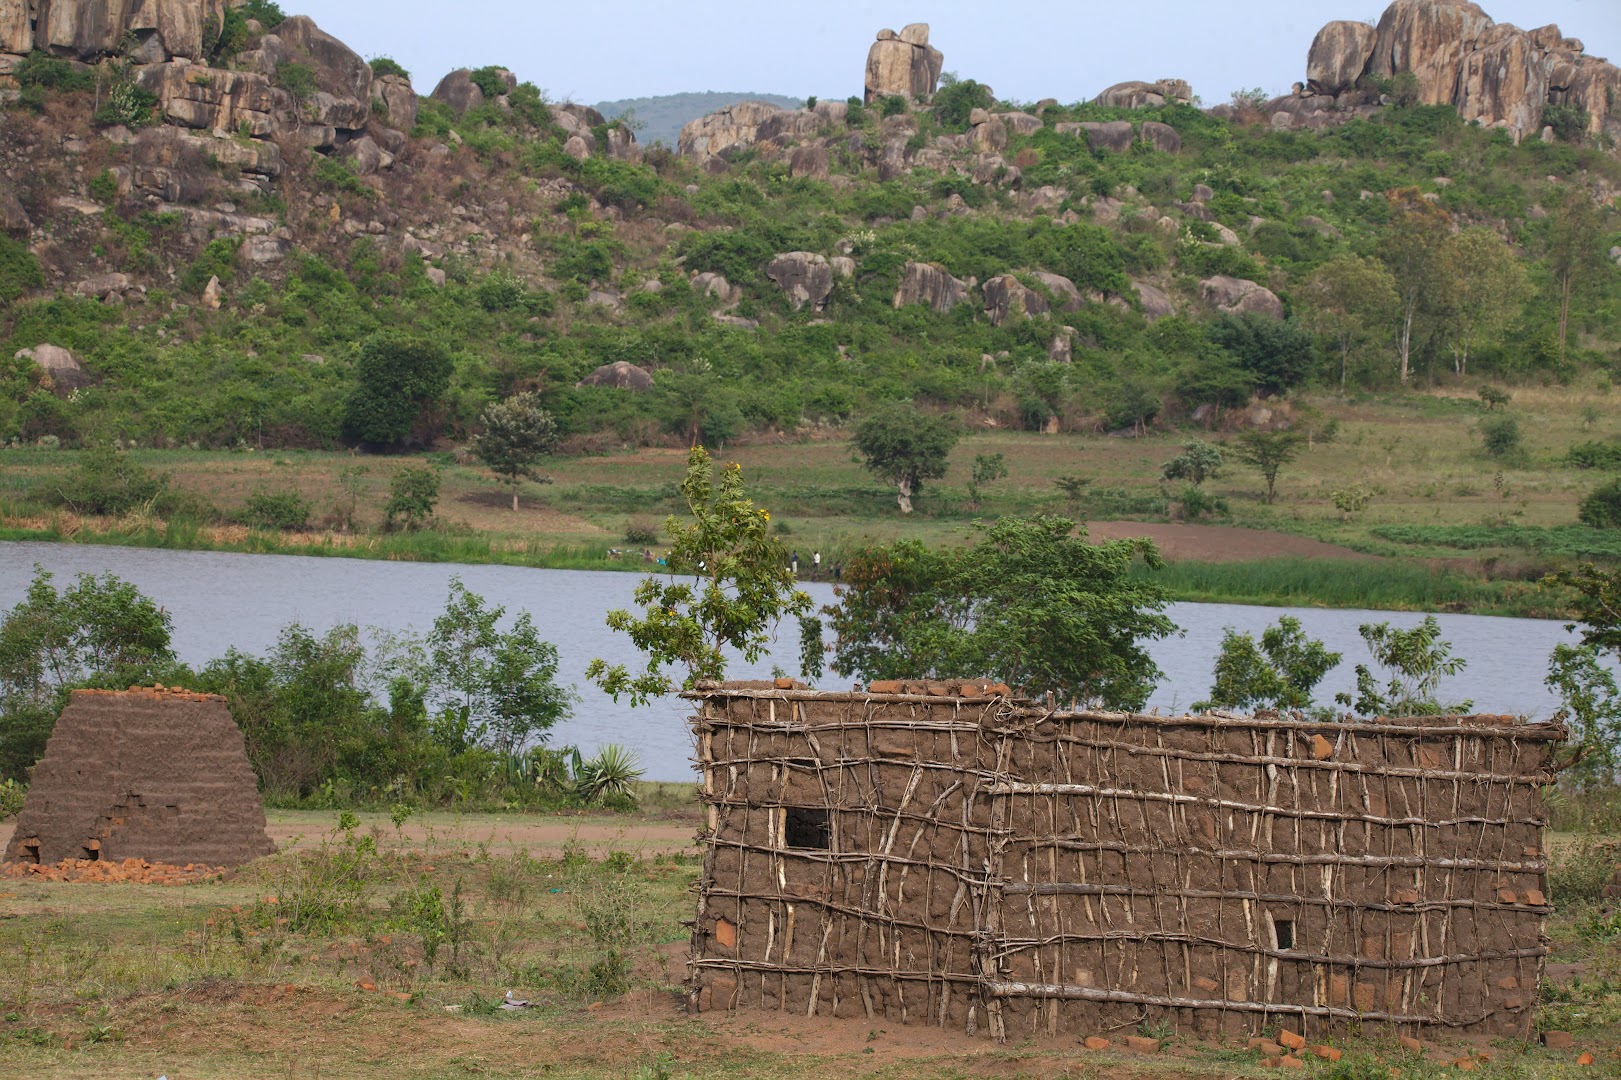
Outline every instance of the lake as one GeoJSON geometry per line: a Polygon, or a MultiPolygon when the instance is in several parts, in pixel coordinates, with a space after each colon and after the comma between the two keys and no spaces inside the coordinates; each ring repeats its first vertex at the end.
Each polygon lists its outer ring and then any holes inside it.
{"type": "MultiPolygon", "coordinates": [[[[135,585],[174,616],[174,645],[183,662],[198,667],[232,647],[257,655],[270,649],[282,627],[297,621],[318,632],[346,622],[395,632],[425,632],[445,604],[450,578],[459,576],[468,589],[515,612],[529,611],[542,637],[558,645],[561,680],[573,684],[582,699],[571,718],[553,729],[552,742],[577,743],[586,753],[609,741],[635,748],[650,780],[688,780],[692,750],[684,720],[686,704],[674,698],[638,710],[617,704],[584,682],[583,669],[595,656],[634,666],[639,658],[624,635],[614,634],[603,624],[606,611],[628,606],[641,574],[161,550],[84,545],[0,542],[0,607],[8,610],[22,600],[35,563],[56,575],[59,590],[78,574],[111,572],[135,585]]],[[[1284,613],[1297,616],[1309,633],[1346,658],[1319,686],[1320,702],[1353,687],[1353,666],[1368,656],[1356,630],[1360,623],[1386,621],[1404,630],[1420,623],[1422,614],[1208,604],[1172,604],[1167,613],[1186,633],[1154,644],[1150,651],[1166,675],[1149,704],[1172,712],[1184,709],[1207,694],[1224,627],[1258,633],[1284,613]]],[[[1478,711],[1546,718],[1559,704],[1543,685],[1548,657],[1556,643],[1576,641],[1561,622],[1440,614],[1444,637],[1469,667],[1443,685],[1448,700],[1472,699],[1478,711]]],[[[752,667],[737,661],[728,673],[734,677],[769,677],[774,663],[792,672],[797,667],[797,627],[785,624],[770,656],[752,667]]],[[[819,605],[833,601],[831,586],[812,583],[805,586],[819,605]]],[[[823,687],[846,685],[829,673],[823,687]]]]}

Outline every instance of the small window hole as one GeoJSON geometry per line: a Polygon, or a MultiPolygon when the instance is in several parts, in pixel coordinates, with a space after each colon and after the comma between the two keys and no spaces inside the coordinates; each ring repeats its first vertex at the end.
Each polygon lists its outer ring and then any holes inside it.
{"type": "Polygon", "coordinates": [[[1273,923],[1277,950],[1286,951],[1294,948],[1295,940],[1295,929],[1293,920],[1274,919],[1273,923]]]}
{"type": "Polygon", "coordinates": [[[40,844],[37,839],[24,840],[20,848],[21,860],[26,863],[39,864],[41,861],[40,844]]]}
{"type": "Polygon", "coordinates": [[[831,832],[828,810],[788,807],[785,811],[784,842],[787,848],[829,850],[831,845],[831,832]]]}

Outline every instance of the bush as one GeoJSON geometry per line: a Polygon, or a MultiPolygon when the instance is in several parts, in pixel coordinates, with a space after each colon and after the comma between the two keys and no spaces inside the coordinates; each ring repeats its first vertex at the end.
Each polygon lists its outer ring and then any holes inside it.
{"type": "Polygon", "coordinates": [[[990,109],[995,102],[991,89],[974,80],[970,79],[951,82],[941,88],[934,97],[934,118],[942,128],[953,131],[962,131],[967,129],[972,111],[977,108],[990,109]]]}
{"type": "Polygon", "coordinates": [[[1504,415],[1483,419],[1479,426],[1485,452],[1494,458],[1509,458],[1521,453],[1523,437],[1516,417],[1504,415]]]}
{"type": "Polygon", "coordinates": [[[903,95],[890,95],[882,98],[879,103],[880,118],[888,118],[906,113],[908,109],[908,103],[903,95]]]}
{"type": "Polygon", "coordinates": [[[301,530],[307,527],[312,507],[310,501],[293,491],[274,491],[260,487],[250,494],[241,513],[242,522],[255,528],[283,530],[301,530]]]}
{"type": "Polygon", "coordinates": [[[1621,469],[1621,443],[1589,441],[1572,446],[1567,452],[1564,459],[1565,463],[1573,467],[1585,469],[1621,469]]]}
{"type": "Polygon", "coordinates": [[[411,78],[410,73],[391,57],[380,56],[372,59],[370,63],[374,77],[380,77],[392,75],[407,79],[411,78]]]}
{"type": "Polygon", "coordinates": [[[135,461],[133,457],[106,444],[99,444],[82,452],[75,468],[59,481],[41,480],[34,490],[34,496],[42,502],[67,506],[79,513],[99,515],[121,515],[140,505],[153,502],[167,488],[168,476],[154,474],[135,461]]]}
{"type": "Polygon", "coordinates": [[[1581,522],[1595,528],[1612,529],[1621,527],[1621,478],[1598,487],[1581,501],[1578,510],[1578,517],[1581,522]]]}
{"type": "Polygon", "coordinates": [[[628,524],[625,533],[625,541],[633,545],[648,546],[659,543],[660,535],[658,527],[652,523],[643,521],[636,521],[628,524]]]}
{"type": "Polygon", "coordinates": [[[492,100],[508,94],[510,88],[507,81],[506,70],[498,66],[485,66],[470,72],[469,80],[480,89],[486,99],[492,100]]]}
{"type": "Polygon", "coordinates": [[[23,242],[0,233],[0,305],[6,305],[19,298],[25,290],[42,286],[44,282],[43,272],[37,257],[23,242]]]}
{"type": "Polygon", "coordinates": [[[397,527],[397,522],[407,530],[423,527],[431,519],[439,497],[440,477],[436,469],[428,465],[406,466],[396,473],[390,483],[390,495],[385,507],[385,527],[392,530],[397,527]]]}
{"type": "Polygon", "coordinates": [[[42,51],[34,51],[24,58],[13,73],[18,85],[25,89],[32,88],[60,92],[92,89],[94,84],[93,75],[87,70],[78,70],[67,61],[42,51]]]}

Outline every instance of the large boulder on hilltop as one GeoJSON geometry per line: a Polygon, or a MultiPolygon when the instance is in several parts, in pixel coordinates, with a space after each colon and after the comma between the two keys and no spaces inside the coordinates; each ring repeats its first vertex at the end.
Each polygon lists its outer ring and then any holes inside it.
{"type": "Polygon", "coordinates": [[[827,150],[820,146],[801,146],[794,149],[790,159],[790,174],[794,177],[807,177],[815,179],[827,179],[830,173],[830,157],[827,150]]]}
{"type": "Polygon", "coordinates": [[[307,63],[314,71],[315,81],[321,92],[330,95],[331,101],[324,103],[323,115],[314,118],[312,122],[346,130],[363,128],[370,113],[373,77],[370,66],[343,42],[323,31],[308,16],[294,16],[283,21],[275,31],[287,53],[287,59],[307,63]]]}
{"type": "Polygon", "coordinates": [[[380,105],[389,124],[399,130],[409,133],[415,125],[420,106],[419,98],[408,78],[390,74],[374,78],[372,86],[372,101],[380,105]]]}
{"type": "Polygon", "coordinates": [[[34,34],[30,0],[0,0],[0,53],[15,55],[27,54],[34,48],[34,34]]]}
{"type": "Polygon", "coordinates": [[[1589,131],[1594,134],[1605,133],[1612,139],[1621,141],[1621,68],[1598,58],[1582,56],[1565,61],[1565,71],[1556,71],[1554,76],[1563,76],[1564,82],[1552,81],[1550,96],[1555,102],[1572,104],[1586,111],[1589,117],[1589,131]]]}
{"type": "MultiPolygon", "coordinates": [[[[1084,134],[1093,149],[1104,149],[1116,152],[1127,152],[1132,145],[1134,134],[1132,124],[1127,121],[1112,121],[1110,122],[1082,122],[1073,126],[1077,129],[1076,133],[1084,134]]],[[[1072,127],[1068,124],[1060,124],[1057,129],[1062,130],[1072,127]]]]}
{"type": "Polygon", "coordinates": [[[36,0],[34,47],[54,54],[88,60],[118,52],[130,13],[131,0],[36,0]]]}
{"type": "Polygon", "coordinates": [[[1141,142],[1162,152],[1174,155],[1180,153],[1182,145],[1181,136],[1175,128],[1163,123],[1154,121],[1147,121],[1142,124],[1141,142]]]}
{"type": "Polygon", "coordinates": [[[258,73],[211,68],[178,59],[165,64],[144,65],[136,68],[137,85],[158,97],[160,110],[168,120],[183,127],[228,133],[246,130],[251,136],[262,137],[271,133],[280,92],[273,89],[267,77],[258,73]]]}
{"type": "Polygon", "coordinates": [[[753,145],[757,140],[760,127],[777,114],[787,111],[769,103],[757,101],[746,101],[727,106],[690,122],[682,128],[677,141],[677,150],[681,155],[702,160],[720,156],[729,150],[753,145]]]}
{"type": "MultiPolygon", "coordinates": [[[[485,96],[481,88],[471,80],[471,70],[464,68],[451,71],[441,79],[429,96],[433,100],[447,105],[459,116],[484,104],[485,96]]],[[[509,84],[516,86],[516,80],[514,75],[509,84]]]]}
{"type": "Polygon", "coordinates": [[[1365,23],[1352,21],[1335,21],[1327,24],[1315,36],[1308,55],[1307,85],[1315,93],[1336,94],[1353,87],[1366,70],[1377,40],[1377,29],[1365,23]]]}
{"type": "Polygon", "coordinates": [[[1027,287],[1015,275],[1005,274],[987,280],[982,287],[987,315],[993,325],[1000,326],[1010,318],[1030,317],[1048,314],[1051,308],[1045,296],[1027,287]]]}
{"type": "Polygon", "coordinates": [[[788,295],[793,310],[798,311],[808,305],[820,311],[834,287],[834,270],[823,255],[804,252],[791,252],[776,256],[767,266],[766,275],[788,295]]]}
{"type": "Polygon", "coordinates": [[[1417,79],[1420,102],[1433,105],[1452,104],[1464,60],[1494,23],[1484,10],[1469,0],[1394,0],[1380,18],[1368,70],[1374,76],[1387,77],[1410,71],[1417,79]]]}
{"type": "Polygon", "coordinates": [[[1544,52],[1538,49],[1530,36],[1508,27],[1497,27],[1510,32],[1492,35],[1496,40],[1463,59],[1454,104],[1464,122],[1479,121],[1485,126],[1502,123],[1521,135],[1540,127],[1549,92],[1548,74],[1544,52]]]}
{"type": "Polygon", "coordinates": [[[205,58],[205,49],[213,41],[205,41],[205,36],[211,28],[217,35],[224,0],[135,0],[127,25],[138,43],[133,55],[140,63],[161,62],[177,57],[200,61],[205,58]]]}
{"type": "Polygon", "coordinates": [[[654,383],[653,377],[645,370],[625,361],[618,361],[598,367],[575,384],[577,388],[589,386],[606,387],[636,391],[644,391],[651,388],[654,383]]]}
{"type": "Polygon", "coordinates": [[[908,100],[933,98],[943,66],[943,54],[928,44],[929,30],[927,24],[910,24],[898,35],[887,29],[880,32],[868,55],[864,83],[864,99],[869,104],[884,97],[901,96],[908,100]]]}
{"type": "Polygon", "coordinates": [[[1116,84],[1107,88],[1096,97],[1095,103],[1104,106],[1131,109],[1190,102],[1193,96],[1190,84],[1180,79],[1164,78],[1154,82],[1130,81],[1116,84]]]}
{"type": "Polygon", "coordinates": [[[1282,321],[1286,315],[1282,302],[1273,292],[1252,281],[1219,275],[1200,282],[1201,294],[1205,302],[1225,314],[1234,315],[1255,314],[1282,321]]]}
{"type": "Polygon", "coordinates": [[[896,309],[915,304],[925,304],[937,312],[944,313],[969,299],[969,286],[940,267],[932,264],[909,262],[905,265],[899,286],[893,300],[893,305],[896,309]]]}

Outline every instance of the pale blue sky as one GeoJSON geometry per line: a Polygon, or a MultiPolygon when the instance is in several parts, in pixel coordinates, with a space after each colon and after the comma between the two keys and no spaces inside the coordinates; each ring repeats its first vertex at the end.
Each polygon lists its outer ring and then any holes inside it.
{"type": "MultiPolygon", "coordinates": [[[[688,91],[750,91],[841,98],[860,93],[865,54],[878,29],[920,20],[932,24],[931,42],[945,53],[945,68],[989,84],[1005,99],[1087,99],[1115,81],[1185,77],[1208,105],[1227,100],[1234,89],[1254,87],[1281,94],[1303,76],[1310,41],[1323,23],[1336,19],[1376,19],[1384,6],[1375,0],[1177,0],[1001,4],[948,0],[897,2],[870,0],[821,0],[812,4],[703,3],[633,0],[605,3],[462,0],[455,5],[425,0],[281,0],[285,11],[309,15],[365,57],[390,55],[411,70],[419,92],[427,93],[444,73],[457,67],[503,64],[560,100],[591,102],[688,91]]],[[[1621,0],[1486,0],[1481,4],[1494,19],[1530,28],[1556,21],[1568,36],[1582,37],[1590,53],[1621,61],[1621,0]]]]}

